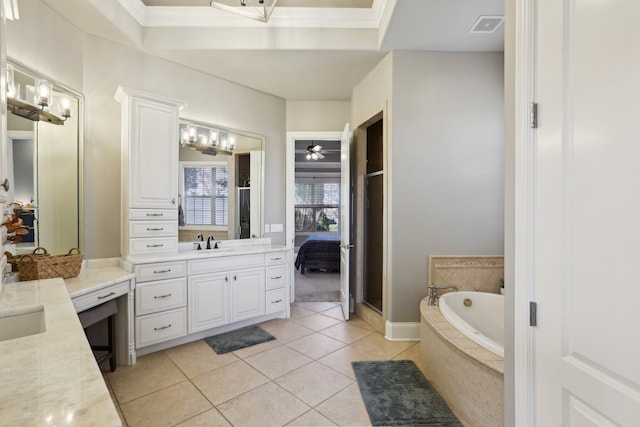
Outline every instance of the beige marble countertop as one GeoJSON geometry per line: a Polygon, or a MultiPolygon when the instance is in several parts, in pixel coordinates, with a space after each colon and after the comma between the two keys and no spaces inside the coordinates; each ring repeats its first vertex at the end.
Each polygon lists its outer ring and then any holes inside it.
{"type": "Polygon", "coordinates": [[[60,278],[6,284],[0,296],[0,313],[9,310],[16,312],[22,307],[43,305],[46,331],[38,334],[0,341],[0,425],[7,426],[82,426],[99,425],[120,426],[121,422],[79,321],[64,281],[60,278]]]}
{"type": "Polygon", "coordinates": [[[92,292],[116,283],[135,278],[135,274],[126,271],[118,265],[117,258],[111,262],[88,260],[77,277],[65,279],[65,281],[70,297],[74,298],[92,292]]]}
{"type": "MultiPolygon", "coordinates": [[[[281,245],[275,245],[270,243],[270,239],[248,239],[244,240],[221,241],[219,249],[206,249],[196,250],[197,242],[179,243],[180,247],[178,252],[170,254],[160,254],[129,256],[124,263],[139,264],[169,261],[175,261],[206,258],[211,258],[232,256],[249,254],[266,253],[278,251],[286,251],[291,249],[281,245]]],[[[206,241],[201,243],[202,247],[206,247],[206,241]]]]}

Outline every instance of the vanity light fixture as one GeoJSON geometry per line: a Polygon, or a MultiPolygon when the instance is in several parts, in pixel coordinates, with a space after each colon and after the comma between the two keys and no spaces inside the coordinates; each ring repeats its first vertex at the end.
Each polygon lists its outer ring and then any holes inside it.
{"type": "Polygon", "coordinates": [[[68,98],[64,97],[60,100],[60,115],[57,115],[48,110],[53,103],[53,84],[43,79],[36,79],[34,87],[34,103],[21,99],[20,84],[15,81],[14,67],[8,63],[6,73],[6,82],[7,104],[8,111],[14,114],[28,119],[34,121],[43,121],[59,125],[63,125],[66,120],[71,116],[71,102],[68,98]]]}
{"type": "Polygon", "coordinates": [[[243,16],[266,23],[269,19],[276,5],[277,0],[210,0],[210,6],[243,16]]]}
{"type": "Polygon", "coordinates": [[[180,123],[180,134],[181,136],[180,143],[182,147],[196,150],[208,155],[216,155],[221,154],[232,155],[235,148],[235,136],[224,130],[206,127],[200,124],[196,125],[185,123],[180,123]]]}

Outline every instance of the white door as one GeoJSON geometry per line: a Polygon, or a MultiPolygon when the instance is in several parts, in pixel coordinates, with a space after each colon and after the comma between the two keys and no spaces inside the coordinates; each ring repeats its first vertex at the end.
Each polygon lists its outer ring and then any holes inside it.
{"type": "Polygon", "coordinates": [[[350,186],[350,133],[349,122],[345,126],[341,139],[341,184],[340,207],[340,223],[341,235],[340,256],[341,304],[345,320],[349,320],[349,258],[352,245],[350,241],[350,199],[351,195],[350,186]]]}
{"type": "Polygon", "coordinates": [[[583,1],[579,0],[538,0],[535,80],[539,114],[534,164],[533,253],[533,295],[538,304],[538,326],[533,328],[534,348],[533,356],[535,421],[536,426],[640,426],[640,290],[637,265],[640,252],[640,143],[638,124],[640,110],[640,2],[636,0],[583,1]]]}

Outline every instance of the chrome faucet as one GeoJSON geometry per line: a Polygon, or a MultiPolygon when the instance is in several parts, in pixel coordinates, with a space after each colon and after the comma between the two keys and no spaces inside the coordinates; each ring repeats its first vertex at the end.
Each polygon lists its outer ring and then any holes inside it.
{"type": "Polygon", "coordinates": [[[437,286],[433,283],[428,286],[428,306],[435,306],[439,298],[439,290],[453,289],[454,293],[458,291],[457,287],[453,285],[443,286],[437,286]]]}
{"type": "MultiPolygon", "coordinates": [[[[207,244],[206,249],[212,249],[211,246],[211,241],[214,239],[213,236],[209,235],[207,238],[207,244]]],[[[216,245],[217,247],[217,244],[216,245]]]]}

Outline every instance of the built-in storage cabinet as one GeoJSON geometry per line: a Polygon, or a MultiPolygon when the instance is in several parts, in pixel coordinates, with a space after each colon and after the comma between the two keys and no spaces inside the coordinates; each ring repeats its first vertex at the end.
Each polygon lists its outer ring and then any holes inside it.
{"type": "Polygon", "coordinates": [[[122,218],[128,225],[123,227],[122,256],[170,253],[177,253],[178,245],[177,211],[178,207],[178,114],[184,103],[128,88],[119,87],[114,97],[121,103],[122,135],[122,218]]]}

